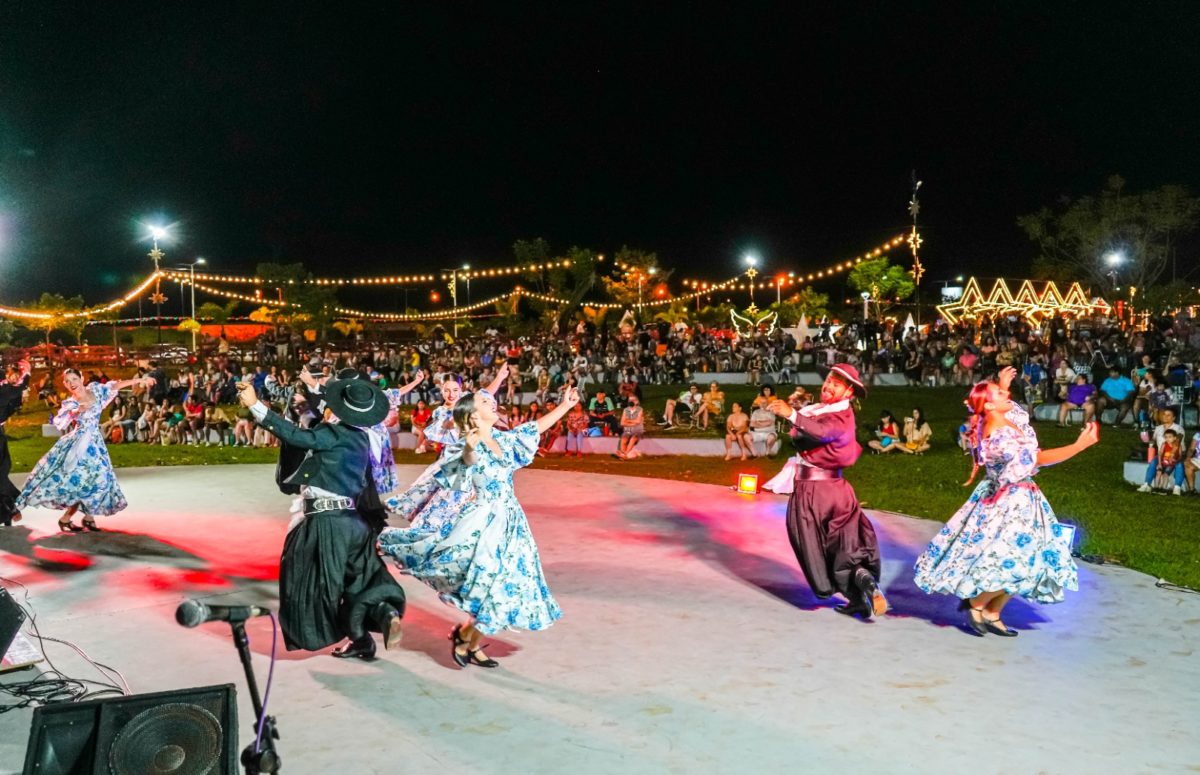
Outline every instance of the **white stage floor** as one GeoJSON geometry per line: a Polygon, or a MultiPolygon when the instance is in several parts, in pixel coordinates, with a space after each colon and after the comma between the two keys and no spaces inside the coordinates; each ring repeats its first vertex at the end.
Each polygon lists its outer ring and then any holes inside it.
{"type": "MultiPolygon", "coordinates": [[[[325,653],[282,653],[269,706],[278,721],[283,773],[756,773],[760,772],[925,773],[1152,773],[1200,771],[1196,718],[1200,718],[1200,597],[1156,589],[1152,577],[1115,567],[1081,567],[1081,590],[1056,607],[1011,603],[1005,618],[1022,632],[1018,639],[967,636],[951,598],[925,596],[911,584],[911,562],[940,525],[890,514],[873,514],[884,546],[884,583],[895,612],[871,624],[845,618],[811,595],[788,547],[780,495],[740,496],[725,488],[648,479],[524,470],[516,480],[564,619],[544,633],[502,634],[488,651],[503,661],[500,670],[458,669],[451,662],[446,634],[459,616],[421,584],[401,577],[410,600],[403,646],[372,663],[336,661],[325,653]]],[[[55,534],[55,513],[31,510],[18,528],[0,529],[0,575],[26,585],[43,634],[75,641],[97,660],[121,669],[136,693],[231,682],[238,684],[241,746],[250,739],[252,712],[226,625],[212,624],[191,631],[174,624],[174,609],[185,598],[214,596],[213,603],[275,604],[278,555],[289,516],[267,466],[124,469],[118,474],[132,506],[120,516],[100,521],[113,532],[72,535],[55,534]]],[[[21,770],[31,710],[0,714],[0,773],[21,770]]],[[[260,682],[265,680],[270,648],[270,620],[257,618],[249,626],[260,682]]],[[[89,667],[66,647],[49,644],[51,658],[70,675],[93,678],[89,667]]],[[[404,481],[416,478],[418,467],[401,466],[404,481]]]]}

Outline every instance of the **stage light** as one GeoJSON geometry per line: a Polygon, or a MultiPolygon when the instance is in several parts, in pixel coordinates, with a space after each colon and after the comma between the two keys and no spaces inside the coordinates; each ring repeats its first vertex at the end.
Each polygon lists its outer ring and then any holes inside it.
{"type": "Polygon", "coordinates": [[[1114,267],[1124,263],[1125,259],[1124,254],[1119,251],[1110,251],[1105,256],[1105,260],[1108,265],[1114,267]]]}
{"type": "Polygon", "coordinates": [[[737,491],[742,494],[757,494],[758,490],[758,474],[753,474],[739,473],[737,483],[737,491]]]}

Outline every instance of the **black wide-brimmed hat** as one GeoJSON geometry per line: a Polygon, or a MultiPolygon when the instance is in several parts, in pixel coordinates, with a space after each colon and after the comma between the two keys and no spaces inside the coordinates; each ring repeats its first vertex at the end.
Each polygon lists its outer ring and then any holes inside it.
{"type": "Polygon", "coordinates": [[[324,391],[326,405],[340,421],[353,425],[367,427],[376,425],[383,421],[390,410],[389,402],[383,391],[371,382],[361,379],[341,379],[329,381],[325,386],[324,391]]]}

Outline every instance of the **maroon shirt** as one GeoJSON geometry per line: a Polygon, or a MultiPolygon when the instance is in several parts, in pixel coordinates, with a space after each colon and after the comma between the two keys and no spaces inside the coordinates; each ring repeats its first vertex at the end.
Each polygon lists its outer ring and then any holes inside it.
{"type": "Polygon", "coordinates": [[[790,435],[802,458],[813,466],[824,469],[835,470],[852,466],[863,451],[856,438],[856,426],[854,413],[847,399],[833,404],[819,404],[794,412],[790,420],[793,426],[790,435]]]}

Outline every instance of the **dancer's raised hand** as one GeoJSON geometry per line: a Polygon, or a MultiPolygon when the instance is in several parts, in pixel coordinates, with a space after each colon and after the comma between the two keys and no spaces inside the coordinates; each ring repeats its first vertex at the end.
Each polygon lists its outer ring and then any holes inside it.
{"type": "Polygon", "coordinates": [[[1098,443],[1099,439],[1099,422],[1093,421],[1085,424],[1076,442],[1080,449],[1084,449],[1098,443]]]}
{"type": "Polygon", "coordinates": [[[569,408],[581,402],[580,399],[578,388],[571,387],[564,390],[561,403],[569,408]]]}
{"type": "Polygon", "coordinates": [[[259,401],[253,384],[248,382],[242,382],[238,384],[238,392],[240,403],[247,408],[251,408],[259,401]]]}
{"type": "Polygon", "coordinates": [[[785,401],[777,398],[771,401],[767,406],[767,410],[782,418],[786,419],[790,418],[795,409],[785,401]]]}
{"type": "Polygon", "coordinates": [[[997,383],[1002,390],[1009,390],[1010,387],[1016,376],[1017,372],[1015,368],[1011,366],[1006,366],[999,371],[997,379],[997,383]]]}

